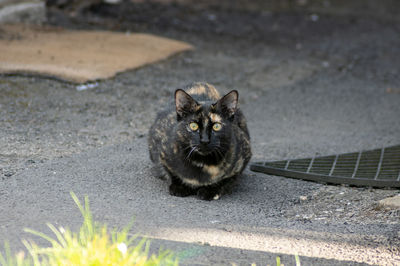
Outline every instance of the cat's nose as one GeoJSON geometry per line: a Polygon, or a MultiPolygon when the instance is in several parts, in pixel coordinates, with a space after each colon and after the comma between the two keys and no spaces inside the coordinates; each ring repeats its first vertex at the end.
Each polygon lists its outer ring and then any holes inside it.
{"type": "Polygon", "coordinates": [[[205,145],[209,143],[210,142],[209,139],[201,139],[200,142],[201,144],[205,145]]]}
{"type": "Polygon", "coordinates": [[[205,133],[203,133],[201,134],[200,143],[204,145],[204,144],[208,144],[210,141],[210,140],[207,134],[205,133]]]}

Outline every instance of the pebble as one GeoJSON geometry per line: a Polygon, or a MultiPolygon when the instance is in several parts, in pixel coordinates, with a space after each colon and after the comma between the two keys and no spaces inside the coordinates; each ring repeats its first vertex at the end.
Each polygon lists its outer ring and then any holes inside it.
{"type": "Polygon", "coordinates": [[[6,172],[5,171],[4,176],[9,177],[10,177],[16,173],[10,172],[6,172]]]}
{"type": "Polygon", "coordinates": [[[400,194],[397,195],[392,197],[386,198],[382,200],[379,201],[379,205],[386,208],[399,209],[400,209],[400,194]]]}
{"type": "Polygon", "coordinates": [[[303,195],[298,198],[302,201],[306,201],[307,200],[307,196],[305,196],[303,195]]]}

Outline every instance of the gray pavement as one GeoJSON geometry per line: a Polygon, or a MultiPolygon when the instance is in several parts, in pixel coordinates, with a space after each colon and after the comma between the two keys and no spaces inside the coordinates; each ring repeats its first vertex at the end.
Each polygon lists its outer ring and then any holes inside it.
{"type": "MultiPolygon", "coordinates": [[[[199,263],[228,262],[235,259],[243,262],[241,256],[229,257],[222,251],[222,256],[208,257],[212,246],[239,249],[245,253],[249,250],[289,254],[298,253],[307,257],[317,257],[363,262],[395,261],[398,256],[387,251],[388,246],[382,245],[393,238],[397,225],[356,224],[329,223],[318,221],[303,222],[285,218],[284,213],[296,207],[296,202],[301,195],[308,195],[314,190],[322,186],[311,183],[255,174],[247,172],[234,194],[217,201],[209,202],[201,201],[195,198],[176,198],[168,195],[166,184],[151,176],[151,165],[147,157],[147,149],[144,141],[140,140],[131,143],[124,143],[65,158],[53,160],[38,167],[34,167],[4,182],[1,191],[2,212],[0,237],[11,241],[13,247],[22,247],[19,239],[32,237],[22,231],[27,227],[50,232],[43,227],[47,221],[57,226],[68,226],[77,229],[81,221],[80,215],[68,192],[73,191],[82,199],[85,194],[89,197],[95,219],[114,226],[125,226],[134,216],[135,222],[134,230],[149,237],[191,243],[201,243],[206,246],[196,247],[197,255],[191,260],[199,263]]],[[[274,256],[267,253],[255,253],[254,259],[260,263],[274,256]]],[[[335,262],[308,258],[304,260],[329,265],[335,262]]],[[[180,251],[195,248],[189,245],[178,247],[180,251]]],[[[177,250],[169,243],[170,248],[177,250]]]]}
{"type": "MultiPolygon", "coordinates": [[[[305,265],[353,265],[360,264],[398,265],[400,261],[399,210],[379,207],[379,200],[399,194],[398,190],[332,186],[245,171],[233,194],[211,202],[200,201],[194,197],[180,198],[168,196],[167,183],[152,176],[146,141],[147,130],[158,109],[171,99],[174,89],[194,81],[208,81],[224,92],[233,89],[239,90],[241,107],[247,117],[253,148],[253,161],[295,158],[356,151],[398,144],[400,140],[400,50],[399,27],[397,23],[346,16],[321,16],[313,22],[307,14],[264,14],[259,17],[235,12],[236,20],[244,19],[245,24],[222,24],[220,33],[210,33],[201,28],[191,32],[179,28],[155,29],[149,26],[150,32],[192,43],[197,49],[141,69],[120,74],[114,79],[100,82],[96,88],[77,92],[75,85],[38,77],[1,76],[0,90],[1,162],[0,197],[0,240],[8,239],[15,250],[23,247],[19,239],[29,237],[22,229],[27,227],[48,232],[45,222],[77,228],[82,220],[68,193],[73,190],[81,199],[88,194],[95,219],[113,226],[124,226],[135,216],[135,231],[152,238],[154,247],[162,245],[175,250],[193,250],[194,255],[185,262],[191,265],[228,265],[232,262],[242,265],[253,263],[274,265],[275,255],[283,255],[285,265],[293,265],[293,254],[299,254],[305,265]],[[257,21],[266,26],[257,28],[257,21]],[[254,25],[250,30],[242,25],[254,25]]],[[[109,20],[104,24],[97,24],[95,28],[110,28],[109,20]]],[[[217,19],[225,16],[215,11],[217,19]]]]}

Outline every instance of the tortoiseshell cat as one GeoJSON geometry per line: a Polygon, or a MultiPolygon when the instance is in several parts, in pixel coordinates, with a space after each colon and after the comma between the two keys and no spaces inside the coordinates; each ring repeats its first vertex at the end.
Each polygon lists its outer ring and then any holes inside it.
{"type": "Polygon", "coordinates": [[[245,118],[237,106],[238,100],[238,92],[233,90],[221,98],[218,92],[212,85],[205,83],[193,83],[185,88],[185,90],[179,89],[175,90],[175,104],[158,114],[156,119],[149,132],[149,144],[150,158],[157,166],[161,166],[169,174],[171,181],[169,191],[171,195],[183,197],[191,195],[195,195],[204,200],[210,200],[217,199],[222,195],[230,192],[233,182],[241,173],[249,161],[251,156],[250,139],[245,118]]]}

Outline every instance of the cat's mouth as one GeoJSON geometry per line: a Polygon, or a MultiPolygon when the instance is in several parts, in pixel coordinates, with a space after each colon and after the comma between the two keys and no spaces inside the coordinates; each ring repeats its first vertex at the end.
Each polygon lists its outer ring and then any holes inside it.
{"type": "Polygon", "coordinates": [[[199,156],[205,158],[203,157],[215,156],[216,154],[221,156],[222,158],[222,152],[217,149],[214,148],[207,145],[194,145],[186,156],[186,159],[190,159],[194,156],[199,156]]]}
{"type": "Polygon", "coordinates": [[[195,152],[199,155],[203,156],[207,156],[212,154],[214,153],[214,149],[210,148],[211,147],[199,145],[196,150],[195,152]]]}
{"type": "Polygon", "coordinates": [[[200,155],[202,156],[206,156],[212,153],[212,151],[206,148],[203,148],[199,147],[195,152],[200,155]]]}

